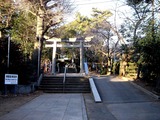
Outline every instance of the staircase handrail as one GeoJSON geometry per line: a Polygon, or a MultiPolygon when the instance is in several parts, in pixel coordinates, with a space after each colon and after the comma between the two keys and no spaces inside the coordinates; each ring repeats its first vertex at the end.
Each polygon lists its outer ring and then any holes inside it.
{"type": "Polygon", "coordinates": [[[68,66],[69,65],[65,65],[64,73],[63,84],[63,94],[64,92],[66,79],[66,74],[68,66]]]}
{"type": "Polygon", "coordinates": [[[65,65],[64,73],[63,84],[65,84],[66,80],[66,74],[68,66],[69,65],[65,65]]]}

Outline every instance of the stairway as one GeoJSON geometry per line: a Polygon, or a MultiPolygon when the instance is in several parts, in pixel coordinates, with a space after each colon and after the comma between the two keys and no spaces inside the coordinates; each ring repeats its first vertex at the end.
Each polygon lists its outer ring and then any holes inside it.
{"type": "Polygon", "coordinates": [[[43,92],[52,93],[90,93],[90,87],[88,78],[84,77],[66,77],[66,81],[64,85],[63,82],[63,77],[53,76],[46,76],[45,78],[44,76],[39,87],[39,89],[45,91],[43,92]]]}

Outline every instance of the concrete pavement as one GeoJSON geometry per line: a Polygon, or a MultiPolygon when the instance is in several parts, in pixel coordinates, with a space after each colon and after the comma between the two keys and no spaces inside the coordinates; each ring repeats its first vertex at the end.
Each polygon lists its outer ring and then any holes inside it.
{"type": "Polygon", "coordinates": [[[126,80],[124,80],[117,78],[113,76],[114,77],[95,77],[96,86],[97,86],[102,99],[102,103],[96,103],[94,102],[92,94],[44,94],[38,97],[26,104],[17,109],[16,109],[5,115],[0,117],[0,120],[88,120],[143,120],[160,120],[160,102],[140,90],[136,88],[126,80]]]}
{"type": "Polygon", "coordinates": [[[129,82],[125,80],[120,79],[113,76],[111,77],[95,77],[95,81],[97,86],[103,102],[101,103],[95,104],[93,101],[92,97],[89,95],[85,95],[85,102],[87,110],[87,112],[89,120],[160,120],[160,102],[156,99],[136,88],[129,82]]]}
{"type": "Polygon", "coordinates": [[[82,94],[44,94],[38,97],[26,104],[17,109],[16,109],[5,115],[0,117],[0,120],[87,120],[86,109],[84,104],[84,100],[82,94]]]}

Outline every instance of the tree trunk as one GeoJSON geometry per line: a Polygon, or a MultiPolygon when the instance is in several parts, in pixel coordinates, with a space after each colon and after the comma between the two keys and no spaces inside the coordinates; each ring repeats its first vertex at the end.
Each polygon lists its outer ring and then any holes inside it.
{"type": "Polygon", "coordinates": [[[151,22],[152,26],[152,38],[154,42],[155,40],[155,27],[154,29],[155,24],[155,20],[153,19],[155,19],[155,15],[154,11],[155,9],[154,0],[151,0],[152,4],[152,24],[151,22]]]}
{"type": "Polygon", "coordinates": [[[0,38],[2,38],[2,32],[0,30],[0,38]]]}
{"type": "Polygon", "coordinates": [[[44,19],[43,21],[44,13],[44,12],[40,7],[38,12],[37,19],[37,25],[36,34],[37,40],[35,42],[34,46],[33,59],[32,57],[33,61],[34,66],[35,65],[37,72],[36,72],[38,77],[39,77],[40,71],[41,56],[42,46],[43,42],[42,39],[42,35],[44,27],[44,19]]]}

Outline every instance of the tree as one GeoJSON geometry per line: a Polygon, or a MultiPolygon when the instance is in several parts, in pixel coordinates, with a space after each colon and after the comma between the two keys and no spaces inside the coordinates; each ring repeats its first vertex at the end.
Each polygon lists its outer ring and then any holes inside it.
{"type": "Polygon", "coordinates": [[[41,56],[42,51],[43,47],[43,45],[45,38],[44,36],[47,35],[48,31],[52,28],[54,27],[62,21],[63,15],[64,14],[68,12],[69,8],[69,2],[66,1],[68,0],[63,1],[59,0],[54,1],[48,0],[33,0],[35,1],[29,0],[20,0],[22,1],[18,1],[15,3],[19,9],[27,13],[27,14],[30,13],[36,17],[36,33],[37,41],[35,41],[35,43],[34,47],[35,51],[33,53],[33,61],[36,61],[33,63],[37,64],[38,62],[38,66],[40,66],[41,56]],[[39,54],[39,59],[38,57],[39,54]]]}
{"type": "MultiPolygon", "coordinates": [[[[81,14],[77,13],[76,20],[64,26],[59,29],[58,30],[60,34],[57,34],[57,36],[61,36],[62,38],[75,37],[81,36],[82,37],[90,36],[95,35],[94,40],[92,40],[92,47],[87,50],[88,51],[88,55],[86,52],[86,56],[88,56],[88,60],[93,60],[90,62],[97,62],[97,60],[102,63],[107,60],[111,61],[111,57],[113,54],[115,50],[115,47],[117,47],[120,41],[124,43],[123,37],[121,35],[116,27],[110,24],[111,23],[107,21],[110,16],[112,16],[112,14],[110,11],[106,10],[102,11],[95,8],[93,8],[93,12],[92,17],[88,18],[90,17],[82,16],[81,14]],[[112,38],[113,35],[115,35],[119,38],[118,39],[115,43],[112,38]],[[63,29],[65,32],[64,34],[62,31],[63,29]],[[93,54],[90,54],[91,53],[93,54]],[[90,59],[91,58],[93,59],[90,59]]],[[[108,63],[111,64],[110,62],[108,63]]],[[[110,66],[112,65],[108,65],[110,66]]]]}
{"type": "Polygon", "coordinates": [[[37,21],[37,25],[36,30],[37,28],[36,35],[38,37],[44,37],[44,36],[48,31],[51,27],[53,27],[57,24],[61,22],[63,18],[63,15],[67,13],[69,10],[69,2],[67,0],[63,1],[57,0],[53,2],[54,1],[48,0],[33,0],[35,1],[29,0],[23,0],[19,3],[17,3],[20,9],[27,12],[28,13],[30,13],[36,16],[37,21]],[[24,6],[25,4],[25,8],[24,6]]]}
{"type": "Polygon", "coordinates": [[[142,64],[142,68],[141,70],[143,79],[147,82],[150,82],[150,80],[153,84],[158,86],[159,87],[160,80],[159,79],[160,74],[159,72],[160,66],[159,62],[160,63],[159,55],[160,53],[159,46],[160,48],[159,31],[157,31],[157,33],[155,37],[155,40],[152,39],[152,25],[149,25],[148,28],[148,32],[147,30],[146,35],[143,39],[139,40],[140,55],[141,55],[139,60],[140,61],[138,62],[142,64]]]}
{"type": "MultiPolygon", "coordinates": [[[[139,57],[136,55],[139,54],[139,50],[138,41],[145,36],[146,36],[146,31],[144,30],[151,30],[150,33],[152,33],[152,38],[149,39],[155,40],[155,25],[157,24],[156,21],[155,17],[154,17],[157,10],[157,6],[155,6],[157,2],[158,5],[158,1],[150,0],[133,0],[131,1],[127,0],[127,4],[131,7],[133,11],[133,16],[135,17],[129,17],[131,18],[125,17],[127,18],[125,22],[126,22],[126,24],[122,26],[122,30],[123,36],[127,37],[132,44],[133,42],[133,46],[132,49],[134,49],[133,55],[135,55],[135,57],[139,57]],[[152,29],[148,29],[148,24],[152,25],[152,29]],[[128,24],[128,29],[127,27],[128,24]],[[130,33],[132,34],[127,34],[130,33]],[[156,3],[154,3],[155,1],[156,3]],[[125,25],[125,29],[124,27],[125,25]]],[[[150,26],[149,28],[151,28],[150,26]]]]}
{"type": "Polygon", "coordinates": [[[5,36],[3,35],[9,34],[9,30],[11,30],[13,23],[13,21],[12,21],[16,16],[17,13],[15,11],[15,7],[13,5],[13,1],[9,0],[0,0],[0,37],[5,36]]]}
{"type": "Polygon", "coordinates": [[[34,44],[36,32],[36,26],[35,28],[36,22],[35,16],[31,15],[33,14],[28,13],[27,15],[23,12],[20,11],[17,16],[13,21],[12,29],[11,31],[12,35],[11,33],[12,40],[16,40],[14,41],[20,44],[21,44],[21,49],[26,57],[26,59],[31,59],[32,53],[33,55],[34,48],[34,44]]]}
{"type": "MultiPolygon", "coordinates": [[[[158,11],[159,7],[159,0],[158,1],[152,0],[143,1],[143,0],[134,1],[134,0],[132,2],[127,0],[128,4],[129,5],[133,8],[134,6],[135,15],[137,15],[139,17],[135,17],[135,21],[137,20],[137,26],[135,26],[134,36],[133,38],[134,42],[133,47],[134,53],[132,56],[132,58],[137,58],[136,61],[140,66],[139,67],[139,72],[141,69],[141,73],[142,79],[151,84],[159,91],[160,83],[159,77],[160,75],[159,71],[160,65],[159,66],[160,61],[159,56],[160,52],[159,49],[160,45],[159,36],[159,31],[158,22],[159,20],[154,16],[157,16],[158,11]],[[139,35],[137,34],[140,30],[143,31],[139,35]],[[136,19],[138,18],[142,18],[143,19],[136,19]],[[139,15],[144,15],[142,16],[139,15]],[[136,57],[135,55],[136,53],[136,57]]],[[[138,73],[138,77],[140,77],[139,75],[138,73]]],[[[133,18],[132,21],[134,20],[133,18]]]]}
{"type": "Polygon", "coordinates": [[[92,23],[91,22],[90,18],[87,17],[82,15],[79,13],[77,13],[76,16],[75,20],[65,25],[60,27],[60,28],[56,30],[57,37],[61,36],[61,38],[66,38],[81,37],[86,37],[87,34],[88,36],[88,30],[89,32],[92,23]]]}
{"type": "Polygon", "coordinates": [[[111,61],[113,57],[115,60],[115,54],[117,49],[118,51],[118,46],[120,42],[124,44],[125,44],[123,37],[117,28],[118,27],[112,24],[107,20],[112,14],[111,12],[110,14],[110,12],[106,10],[107,11],[100,11],[96,9],[93,9],[93,20],[95,24],[94,25],[96,30],[99,35],[103,36],[103,37],[105,41],[105,47],[107,47],[107,52],[105,51],[98,51],[100,52],[107,57],[107,62],[109,67],[110,66],[112,70],[112,63],[111,61]],[[117,36],[117,40],[111,38],[114,36],[117,36]]]}
{"type": "Polygon", "coordinates": [[[154,40],[154,32],[155,34],[154,29],[155,19],[154,15],[155,17],[155,12],[159,10],[158,5],[156,8],[155,5],[156,4],[158,4],[158,2],[157,0],[155,4],[155,1],[153,0],[131,0],[133,1],[127,0],[127,4],[133,9],[133,14],[134,18],[128,18],[128,16],[126,21],[128,23],[127,21],[131,21],[129,22],[133,23],[129,25],[134,26],[133,30],[134,30],[132,37],[133,35],[133,42],[136,43],[137,41],[136,39],[145,33],[143,33],[144,30],[143,29],[146,25],[147,27],[148,21],[150,21],[151,19],[152,27],[152,36],[154,40]],[[139,34],[139,35],[137,34],[138,32],[139,34]],[[143,32],[140,32],[141,31],[143,32]]]}
{"type": "MultiPolygon", "coordinates": [[[[129,15],[129,16],[125,13],[123,14],[125,18],[125,20],[124,24],[121,25],[121,27],[120,31],[124,38],[125,38],[129,45],[125,46],[123,50],[122,60],[126,61],[127,62],[133,62],[137,63],[138,60],[140,56],[139,55],[139,47],[138,42],[145,34],[144,30],[145,30],[148,23],[147,22],[149,18],[150,20],[150,12],[148,12],[150,9],[150,4],[146,3],[142,1],[131,1],[127,0],[127,6],[128,4],[131,8],[132,12],[131,11],[132,15],[133,16],[129,15]],[[128,51],[125,51],[126,50],[128,51]]],[[[139,63],[138,66],[140,65],[139,63]]],[[[123,69],[122,71],[124,71],[123,69]]],[[[139,71],[138,73],[140,73],[139,71]]]]}

